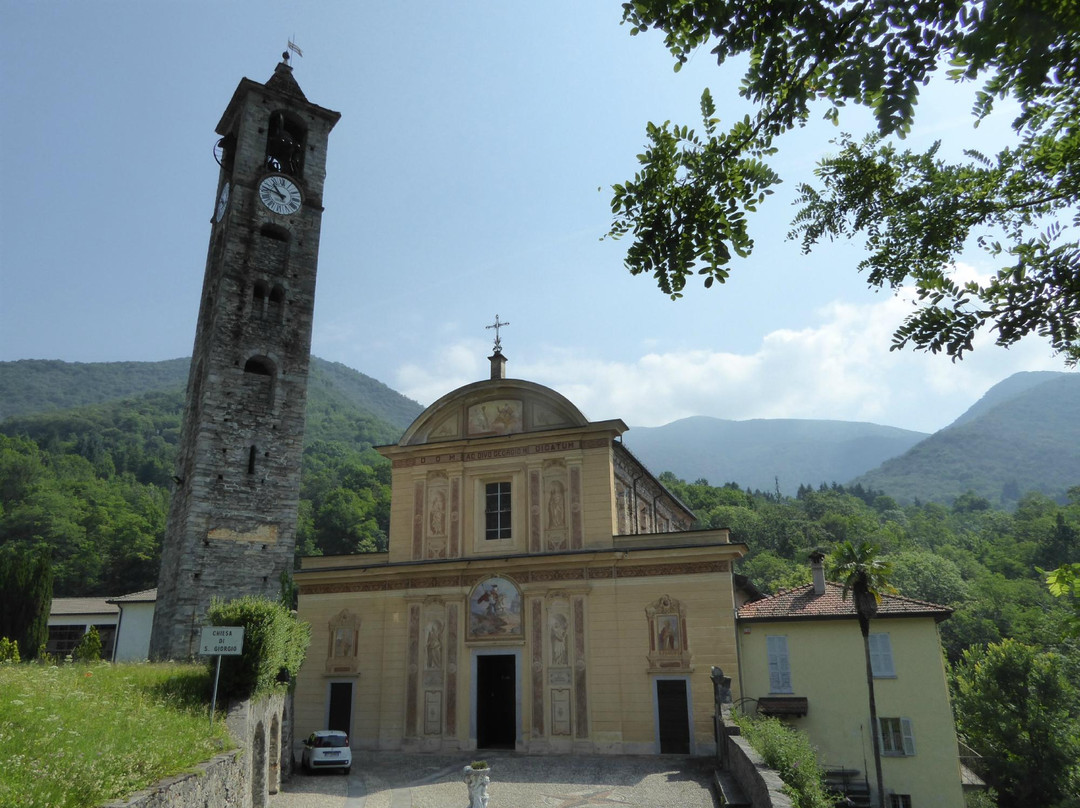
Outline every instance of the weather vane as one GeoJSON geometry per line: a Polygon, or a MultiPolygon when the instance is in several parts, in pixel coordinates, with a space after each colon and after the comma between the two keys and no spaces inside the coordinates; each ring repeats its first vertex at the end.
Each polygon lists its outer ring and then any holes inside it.
{"type": "Polygon", "coordinates": [[[501,342],[499,332],[500,327],[506,326],[510,324],[509,322],[499,322],[499,317],[496,313],[494,324],[484,327],[487,329],[495,329],[494,353],[498,354],[501,353],[501,342]]]}
{"type": "Polygon", "coordinates": [[[302,50],[295,44],[290,37],[287,42],[287,50],[282,54],[283,62],[288,63],[290,58],[289,51],[295,52],[298,56],[303,57],[302,50]]]}

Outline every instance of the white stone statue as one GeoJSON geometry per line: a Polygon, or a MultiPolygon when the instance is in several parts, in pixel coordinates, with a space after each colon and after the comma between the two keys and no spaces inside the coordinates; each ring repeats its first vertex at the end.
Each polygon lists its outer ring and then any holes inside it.
{"type": "Polygon", "coordinates": [[[463,780],[467,786],[469,793],[469,808],[487,808],[489,798],[487,788],[490,782],[489,769],[475,769],[470,765],[466,765],[463,769],[463,780]]]}

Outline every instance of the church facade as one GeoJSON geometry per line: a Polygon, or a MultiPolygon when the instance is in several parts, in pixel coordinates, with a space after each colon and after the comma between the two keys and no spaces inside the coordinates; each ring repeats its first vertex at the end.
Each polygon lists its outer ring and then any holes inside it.
{"type": "Polygon", "coordinates": [[[530,752],[675,753],[704,754],[713,750],[711,668],[736,672],[732,563],[746,551],[722,530],[690,530],[695,518],[622,445],[623,421],[589,422],[571,402],[547,387],[505,377],[505,360],[496,349],[490,379],[461,387],[425,409],[397,444],[379,448],[392,464],[392,504],[388,553],[308,558],[297,575],[300,618],[312,624],[312,642],[295,691],[296,737],[327,726],[348,731],[354,748],[424,750],[513,749],[530,752]]]}

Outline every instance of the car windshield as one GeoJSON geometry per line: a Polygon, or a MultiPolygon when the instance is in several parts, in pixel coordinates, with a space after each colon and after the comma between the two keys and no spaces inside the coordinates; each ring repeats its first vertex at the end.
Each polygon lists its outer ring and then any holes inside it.
{"type": "Polygon", "coordinates": [[[341,735],[332,735],[330,736],[316,736],[314,745],[317,747],[327,748],[346,747],[348,744],[347,736],[341,735]]]}

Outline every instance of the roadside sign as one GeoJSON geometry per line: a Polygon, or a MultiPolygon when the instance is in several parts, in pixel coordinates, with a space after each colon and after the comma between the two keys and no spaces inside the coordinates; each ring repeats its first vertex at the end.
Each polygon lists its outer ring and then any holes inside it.
{"type": "Polygon", "coordinates": [[[231,627],[227,626],[205,626],[201,628],[200,643],[200,655],[217,655],[217,660],[212,701],[210,708],[210,724],[213,725],[213,717],[216,710],[217,693],[221,667],[221,657],[225,655],[241,655],[243,648],[244,627],[240,626],[231,627]]]}
{"type": "Polygon", "coordinates": [[[244,627],[206,626],[201,629],[201,645],[199,653],[203,655],[238,655],[242,653],[243,647],[244,627]]]}

